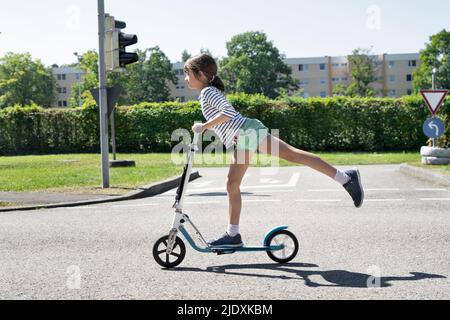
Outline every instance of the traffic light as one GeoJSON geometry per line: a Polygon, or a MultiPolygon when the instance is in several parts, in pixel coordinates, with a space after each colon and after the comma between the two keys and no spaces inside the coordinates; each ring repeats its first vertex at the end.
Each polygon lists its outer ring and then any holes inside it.
{"type": "Polygon", "coordinates": [[[139,56],[135,53],[126,52],[126,48],[137,43],[138,39],[136,35],[122,33],[121,30],[126,28],[126,23],[121,21],[116,21],[113,16],[107,14],[105,17],[105,43],[106,65],[106,69],[109,71],[116,71],[125,68],[125,66],[139,61],[139,56]]]}

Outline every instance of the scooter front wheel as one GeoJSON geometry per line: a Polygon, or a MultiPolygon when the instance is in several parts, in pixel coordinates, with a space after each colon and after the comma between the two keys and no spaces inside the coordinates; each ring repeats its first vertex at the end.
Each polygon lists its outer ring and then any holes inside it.
{"type": "Polygon", "coordinates": [[[153,256],[156,262],[160,265],[165,268],[173,268],[181,264],[184,259],[186,252],[185,243],[178,237],[177,237],[171,254],[167,254],[167,249],[169,236],[164,236],[158,240],[155,244],[153,248],[153,256]]]}
{"type": "Polygon", "coordinates": [[[265,244],[267,247],[283,245],[284,247],[283,249],[275,251],[267,251],[268,256],[274,261],[282,264],[287,263],[294,259],[298,253],[299,247],[298,241],[295,235],[289,231],[285,230],[280,230],[270,235],[265,244]]]}

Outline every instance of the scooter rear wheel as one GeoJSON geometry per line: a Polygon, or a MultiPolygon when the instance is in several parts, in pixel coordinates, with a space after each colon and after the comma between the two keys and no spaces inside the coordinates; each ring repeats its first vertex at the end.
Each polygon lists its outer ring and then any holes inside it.
{"type": "Polygon", "coordinates": [[[285,230],[281,230],[272,234],[267,240],[265,244],[268,247],[273,246],[284,245],[283,249],[275,251],[267,251],[268,256],[274,261],[282,264],[287,263],[294,259],[298,253],[299,247],[298,241],[295,235],[289,231],[285,230]]]}
{"type": "Polygon", "coordinates": [[[176,237],[176,241],[171,254],[170,255],[166,253],[168,242],[169,236],[164,236],[158,240],[155,244],[153,248],[153,256],[156,262],[160,265],[165,268],[173,268],[179,265],[184,259],[186,252],[185,243],[178,237],[176,237]]]}

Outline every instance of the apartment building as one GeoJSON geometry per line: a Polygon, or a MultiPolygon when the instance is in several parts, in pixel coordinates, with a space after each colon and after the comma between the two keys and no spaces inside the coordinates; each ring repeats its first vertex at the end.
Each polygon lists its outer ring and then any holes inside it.
{"type": "Polygon", "coordinates": [[[71,96],[72,91],[72,87],[76,84],[81,83],[83,79],[83,71],[79,69],[67,67],[63,67],[53,66],[52,71],[56,81],[56,95],[57,97],[53,105],[56,107],[68,107],[69,103],[69,99],[71,96]]]}
{"type": "MultiPolygon", "coordinates": [[[[351,83],[351,65],[346,57],[318,57],[314,58],[291,58],[285,59],[285,63],[292,68],[292,75],[298,82],[299,87],[304,89],[304,97],[328,97],[333,95],[334,88],[338,85],[347,85],[351,83]]],[[[413,72],[420,66],[419,53],[413,53],[411,54],[385,54],[371,57],[375,60],[375,70],[376,82],[371,85],[375,90],[377,96],[382,97],[399,97],[412,94],[413,88],[413,72]]]]}
{"type": "MultiPolygon", "coordinates": [[[[328,97],[333,96],[333,90],[338,84],[347,85],[351,83],[351,67],[346,56],[336,57],[289,58],[284,62],[292,68],[292,75],[298,82],[299,87],[303,89],[303,93],[304,97],[328,97]]],[[[384,54],[372,57],[375,61],[376,66],[375,73],[377,81],[371,85],[375,90],[378,97],[399,97],[411,94],[413,90],[412,80],[414,70],[420,66],[419,53],[411,53],[409,54],[384,54]]],[[[199,97],[196,91],[189,89],[184,79],[183,64],[179,62],[172,65],[175,71],[179,80],[177,85],[170,84],[171,97],[183,101],[195,100],[199,97]]]]}

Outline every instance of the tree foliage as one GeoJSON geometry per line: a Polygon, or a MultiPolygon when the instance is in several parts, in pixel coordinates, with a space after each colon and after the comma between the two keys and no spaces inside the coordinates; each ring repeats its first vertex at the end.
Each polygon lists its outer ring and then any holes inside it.
{"type": "Polygon", "coordinates": [[[341,95],[353,97],[373,97],[375,94],[375,90],[370,85],[376,81],[375,70],[376,72],[377,62],[370,49],[365,49],[360,48],[353,50],[352,54],[348,56],[349,65],[351,72],[351,83],[348,85],[339,84],[334,88],[333,93],[337,95],[341,95]]]}
{"type": "Polygon", "coordinates": [[[54,101],[56,82],[53,76],[50,68],[46,68],[40,60],[33,60],[29,53],[22,54],[16,53],[7,53],[4,57],[0,58],[0,108],[15,105],[25,106],[26,105],[36,104],[45,107],[50,107],[54,101]]]}
{"type": "Polygon", "coordinates": [[[420,52],[421,66],[414,72],[414,90],[417,92],[422,89],[429,89],[432,85],[432,72],[433,68],[436,68],[436,87],[443,89],[450,89],[450,31],[443,30],[430,38],[430,42],[426,44],[426,48],[420,52]]]}
{"type": "Polygon", "coordinates": [[[223,79],[228,92],[245,92],[249,94],[253,94],[260,93],[272,98],[278,97],[282,89],[295,90],[297,87],[294,80],[291,75],[292,71],[290,67],[284,63],[283,59],[285,58],[263,32],[247,32],[235,36],[226,44],[228,55],[221,62],[220,74],[223,79]]]}

